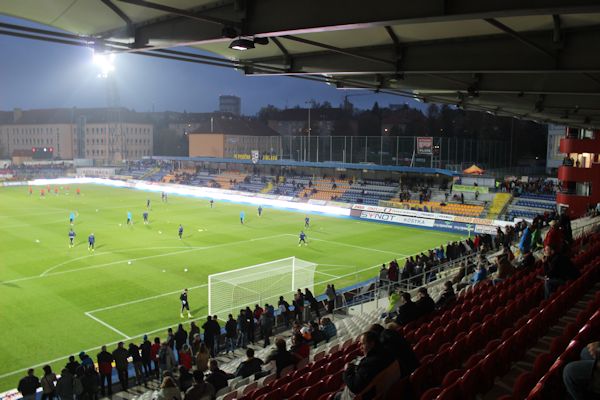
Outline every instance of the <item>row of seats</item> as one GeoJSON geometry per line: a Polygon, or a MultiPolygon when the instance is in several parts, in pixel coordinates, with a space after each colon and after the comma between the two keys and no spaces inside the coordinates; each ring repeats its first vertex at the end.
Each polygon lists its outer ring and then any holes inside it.
{"type": "Polygon", "coordinates": [[[555,210],[556,208],[556,203],[551,203],[544,201],[537,201],[520,199],[516,199],[516,201],[512,204],[516,206],[527,207],[539,210],[551,210],[555,210]]]}

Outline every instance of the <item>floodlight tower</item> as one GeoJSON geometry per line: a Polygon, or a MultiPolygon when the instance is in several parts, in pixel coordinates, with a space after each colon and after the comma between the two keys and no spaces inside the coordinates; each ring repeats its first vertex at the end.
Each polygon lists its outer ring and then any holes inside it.
{"type": "Polygon", "coordinates": [[[103,79],[106,85],[107,107],[105,138],[105,143],[106,159],[118,160],[122,160],[126,153],[126,142],[123,132],[120,104],[120,98],[116,78],[114,72],[115,70],[114,61],[116,57],[114,53],[107,53],[101,44],[94,49],[93,61],[99,70],[98,78],[103,79]]]}

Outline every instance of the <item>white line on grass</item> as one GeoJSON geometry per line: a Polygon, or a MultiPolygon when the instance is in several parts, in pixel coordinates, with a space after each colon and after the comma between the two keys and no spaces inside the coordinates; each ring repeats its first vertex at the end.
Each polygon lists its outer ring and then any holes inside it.
{"type": "MultiPolygon", "coordinates": [[[[404,254],[391,251],[377,249],[375,248],[371,248],[338,242],[322,239],[314,238],[310,238],[309,241],[320,241],[324,242],[338,245],[343,246],[355,248],[367,251],[371,251],[389,254],[396,255],[394,256],[407,257],[404,254]]],[[[296,235],[291,234],[287,234],[287,235],[296,237],[296,235]]]]}
{"type": "Polygon", "coordinates": [[[88,317],[92,319],[120,335],[124,337],[124,338],[128,340],[132,338],[130,337],[121,331],[112,326],[98,318],[92,315],[88,312],[83,313],[88,317]]]}
{"type": "MultiPolygon", "coordinates": [[[[44,365],[53,363],[67,359],[71,355],[77,353],[82,350],[76,350],[64,356],[47,361],[28,367],[1,374],[0,375],[0,379],[2,379],[26,371],[30,368],[38,368],[44,365]]],[[[176,322],[167,326],[145,332],[141,334],[132,336],[128,339],[135,339],[143,337],[145,335],[150,335],[158,332],[167,330],[167,329],[176,325],[176,322]]],[[[375,268],[379,268],[381,264],[376,265],[359,270],[337,277],[339,279],[354,275],[358,273],[367,271],[375,268]]],[[[187,322],[198,321],[206,318],[206,314],[204,316],[188,319],[187,322]]],[[[84,350],[86,353],[100,349],[101,345],[84,350]]],[[[115,345],[122,340],[120,340],[104,344],[107,346],[115,345]]],[[[330,282],[330,280],[322,280],[324,281],[317,282],[316,285],[330,282]]],[[[416,255],[421,253],[415,253],[416,255]]]]}
{"type": "Polygon", "coordinates": [[[313,272],[320,274],[332,277],[336,279],[339,279],[339,276],[330,274],[328,273],[323,272],[316,270],[313,272]]]}
{"type": "MultiPolygon", "coordinates": [[[[163,257],[196,251],[207,250],[227,246],[245,243],[253,241],[271,239],[288,235],[286,234],[280,234],[233,242],[225,243],[209,246],[186,248],[182,250],[154,255],[135,258],[129,258],[122,260],[79,268],[65,271],[51,272],[53,270],[65,264],[62,263],[57,265],[39,275],[26,277],[5,281],[1,281],[0,284],[5,284],[19,282],[51,276],[59,275],[104,267],[119,264],[128,261],[136,261],[163,257]]],[[[111,252],[103,253],[101,254],[106,254],[111,252]]]]}
{"type": "MultiPolygon", "coordinates": [[[[174,291],[148,297],[130,301],[105,307],[100,308],[85,312],[86,314],[90,314],[103,311],[121,307],[124,306],[138,303],[154,299],[171,295],[176,294],[181,292],[181,290],[176,290],[178,291],[174,291]]],[[[208,286],[208,284],[196,285],[198,286],[189,287],[188,290],[191,290],[208,286]]]]}

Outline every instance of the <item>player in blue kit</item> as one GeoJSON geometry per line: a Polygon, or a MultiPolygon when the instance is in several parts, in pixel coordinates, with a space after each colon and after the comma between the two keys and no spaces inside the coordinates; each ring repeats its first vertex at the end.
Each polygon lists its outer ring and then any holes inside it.
{"type": "Polygon", "coordinates": [[[148,220],[148,212],[144,212],[143,215],[143,223],[147,225],[149,223],[148,220]]]}
{"type": "Polygon", "coordinates": [[[151,207],[151,200],[149,199],[147,199],[146,208],[149,210],[151,207]]]}
{"type": "Polygon", "coordinates": [[[214,200],[212,199],[209,201],[210,205],[211,210],[212,209],[214,204],[214,200]]]}
{"type": "Polygon", "coordinates": [[[69,216],[70,225],[73,225],[75,217],[75,216],[74,212],[71,212],[69,216]]]}
{"type": "Polygon", "coordinates": [[[183,231],[183,227],[180,223],[178,230],[178,235],[180,240],[182,239],[183,231]]]}
{"type": "Polygon", "coordinates": [[[127,214],[127,225],[131,225],[133,224],[132,219],[132,215],[130,211],[128,211],[127,214]]]}
{"type": "Polygon", "coordinates": [[[94,252],[95,250],[95,237],[93,233],[91,233],[88,238],[88,250],[94,252]]]}
{"type": "Polygon", "coordinates": [[[76,235],[72,228],[71,228],[68,234],[69,238],[69,246],[70,248],[74,247],[74,239],[76,235]]]}
{"type": "Polygon", "coordinates": [[[259,205],[258,210],[258,216],[260,217],[262,214],[263,209],[262,206],[259,205]]]}
{"type": "Polygon", "coordinates": [[[298,246],[301,246],[301,244],[307,245],[306,239],[306,235],[302,230],[299,235],[299,241],[298,246]]]}
{"type": "Polygon", "coordinates": [[[181,305],[181,309],[180,316],[182,319],[184,316],[183,314],[184,310],[187,310],[188,318],[192,318],[192,316],[190,312],[190,309],[188,299],[188,289],[184,289],[184,290],[180,296],[181,305]]]}
{"type": "Polygon", "coordinates": [[[305,228],[310,228],[310,219],[307,215],[307,217],[305,217],[305,228]]]}
{"type": "Polygon", "coordinates": [[[246,212],[242,211],[240,213],[240,220],[241,224],[244,224],[245,220],[245,213],[246,212]]]}

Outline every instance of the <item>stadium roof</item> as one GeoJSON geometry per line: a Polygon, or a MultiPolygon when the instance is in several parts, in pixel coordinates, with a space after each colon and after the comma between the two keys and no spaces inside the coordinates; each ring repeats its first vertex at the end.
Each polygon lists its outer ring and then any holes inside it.
{"type": "MultiPolygon", "coordinates": [[[[403,173],[426,174],[452,176],[456,176],[461,175],[457,172],[439,168],[396,166],[372,164],[332,162],[305,162],[292,160],[281,159],[277,160],[259,160],[260,165],[284,166],[291,167],[325,168],[359,170],[383,171],[403,173]]],[[[212,157],[188,157],[166,156],[151,156],[146,158],[165,161],[183,161],[206,162],[217,163],[240,164],[255,164],[249,159],[222,158],[212,157]]]]}
{"type": "Polygon", "coordinates": [[[151,56],[239,69],[249,75],[287,75],[324,82],[346,89],[368,89],[495,114],[574,126],[600,127],[600,53],[597,46],[600,33],[600,3],[596,0],[453,0],[447,1],[325,0],[226,0],[218,1],[196,0],[54,0],[50,2],[35,0],[21,0],[0,3],[0,13],[46,24],[70,33],[59,33],[0,23],[0,33],[117,51],[136,52],[151,56]],[[232,38],[247,39],[255,48],[244,51],[230,49],[232,38]],[[194,47],[204,52],[169,49],[178,46],[194,47]]]}

